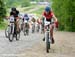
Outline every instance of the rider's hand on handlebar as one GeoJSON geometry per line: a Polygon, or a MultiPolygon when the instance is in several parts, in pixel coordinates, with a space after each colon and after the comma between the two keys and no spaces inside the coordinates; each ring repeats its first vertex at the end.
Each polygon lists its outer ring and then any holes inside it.
{"type": "Polygon", "coordinates": [[[58,28],[58,24],[59,24],[57,20],[55,23],[55,27],[58,28]]]}

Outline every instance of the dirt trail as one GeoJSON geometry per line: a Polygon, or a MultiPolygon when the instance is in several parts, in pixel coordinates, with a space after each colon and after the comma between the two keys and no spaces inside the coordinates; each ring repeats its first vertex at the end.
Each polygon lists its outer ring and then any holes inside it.
{"type": "MultiPolygon", "coordinates": [[[[22,52],[20,56],[23,57],[75,57],[75,33],[71,32],[54,32],[55,42],[55,44],[51,45],[50,53],[47,54],[45,51],[45,44],[42,40],[42,38],[41,38],[39,43],[35,43],[37,44],[35,45],[30,49],[26,49],[23,53],[22,52]]],[[[43,36],[43,35],[42,34],[42,36],[43,36]]]]}

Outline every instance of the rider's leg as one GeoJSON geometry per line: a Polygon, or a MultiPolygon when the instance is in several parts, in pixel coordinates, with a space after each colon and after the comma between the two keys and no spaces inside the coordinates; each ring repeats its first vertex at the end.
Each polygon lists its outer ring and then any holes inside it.
{"type": "Polygon", "coordinates": [[[28,30],[30,28],[29,21],[28,23],[28,30]]]}
{"type": "Polygon", "coordinates": [[[21,28],[23,31],[24,21],[24,20],[22,20],[21,28]]]}
{"type": "Polygon", "coordinates": [[[19,19],[16,20],[17,28],[17,32],[19,32],[19,19]]]}
{"type": "MultiPolygon", "coordinates": [[[[46,26],[44,26],[44,33],[45,35],[46,27],[46,26]]],[[[45,37],[44,35],[43,41],[45,41],[45,37]]]]}
{"type": "Polygon", "coordinates": [[[53,34],[54,25],[52,25],[54,24],[50,25],[50,34],[52,41],[52,43],[54,43],[54,39],[53,34]]]}

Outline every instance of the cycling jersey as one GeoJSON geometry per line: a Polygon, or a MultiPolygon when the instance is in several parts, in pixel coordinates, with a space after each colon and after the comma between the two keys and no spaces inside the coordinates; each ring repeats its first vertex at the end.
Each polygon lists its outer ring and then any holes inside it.
{"type": "Polygon", "coordinates": [[[29,17],[24,17],[23,19],[28,21],[29,19],[29,17]]]}
{"type": "Polygon", "coordinates": [[[23,21],[29,21],[29,18],[27,14],[25,14],[23,18],[23,21]]]}
{"type": "Polygon", "coordinates": [[[33,21],[31,22],[36,22],[35,18],[30,19],[33,21]]]}
{"type": "Polygon", "coordinates": [[[18,17],[19,11],[16,10],[15,13],[12,11],[10,12],[10,16],[13,15],[14,17],[18,17]]]}
{"type": "Polygon", "coordinates": [[[9,21],[11,23],[15,21],[13,16],[10,16],[9,21]]]}
{"type": "Polygon", "coordinates": [[[51,21],[53,14],[53,12],[49,12],[49,14],[46,14],[46,12],[44,12],[43,15],[44,16],[46,17],[46,21],[51,21]]]}

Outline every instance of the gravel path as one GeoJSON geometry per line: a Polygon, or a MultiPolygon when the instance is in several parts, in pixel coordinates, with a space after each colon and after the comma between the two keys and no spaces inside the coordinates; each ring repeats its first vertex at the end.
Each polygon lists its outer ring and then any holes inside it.
{"type": "Polygon", "coordinates": [[[51,45],[50,53],[46,53],[45,42],[42,41],[43,36],[44,38],[43,34],[37,33],[31,34],[31,32],[29,36],[24,36],[22,31],[21,33],[21,37],[19,41],[16,41],[14,38],[14,41],[12,43],[7,40],[9,39],[5,38],[4,31],[0,31],[0,57],[75,57],[75,33],[71,32],[59,32],[61,31],[57,32],[54,32],[55,42],[55,44],[51,45]]]}

